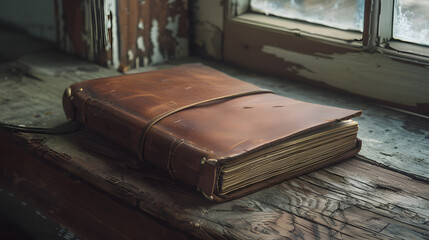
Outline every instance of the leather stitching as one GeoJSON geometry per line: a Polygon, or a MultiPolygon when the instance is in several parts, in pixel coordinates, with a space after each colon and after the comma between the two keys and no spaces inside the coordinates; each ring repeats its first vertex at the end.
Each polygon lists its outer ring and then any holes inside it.
{"type": "Polygon", "coordinates": [[[169,173],[171,178],[174,179],[174,176],[172,167],[172,163],[176,156],[176,153],[179,148],[184,142],[184,140],[182,139],[175,139],[172,143],[170,147],[169,153],[169,157],[168,158],[166,167],[168,172],[169,173]],[[177,142],[179,143],[175,146],[175,148],[174,146],[177,142]],[[173,146],[174,148],[173,150],[173,146]]]}

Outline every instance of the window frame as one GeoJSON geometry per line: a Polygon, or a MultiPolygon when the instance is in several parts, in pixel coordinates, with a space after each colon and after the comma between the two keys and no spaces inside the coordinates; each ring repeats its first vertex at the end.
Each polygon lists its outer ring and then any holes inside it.
{"type": "MultiPolygon", "coordinates": [[[[410,84],[418,85],[427,88],[428,91],[420,91],[414,102],[398,100],[383,96],[398,92],[398,89],[389,89],[389,78],[384,81],[386,88],[381,90],[381,94],[366,94],[366,89],[371,89],[371,84],[357,91],[333,82],[326,81],[321,83],[316,79],[301,77],[296,74],[277,71],[271,67],[269,61],[259,64],[251,63],[252,59],[262,54],[253,53],[242,59],[234,55],[245,54],[251,51],[257,51],[262,45],[264,41],[272,45],[281,45],[285,40],[294,44],[301,41],[308,46],[319,45],[323,48],[327,48],[334,52],[353,52],[365,55],[371,54],[389,64],[389,59],[400,63],[404,69],[412,69],[416,66],[428,69],[429,77],[429,47],[422,46],[393,39],[393,0],[365,0],[364,28],[360,43],[346,39],[338,39],[320,34],[309,33],[295,28],[282,28],[277,24],[273,24],[268,21],[262,21],[260,16],[257,22],[249,16],[250,0],[229,0],[225,6],[224,33],[224,58],[227,62],[280,76],[303,81],[313,83],[367,97],[392,106],[429,115],[429,81],[419,71],[420,76],[410,80],[410,84]],[[261,32],[256,35],[259,42],[257,48],[245,37],[252,37],[240,28],[261,32]],[[276,42],[271,39],[262,40],[264,34],[275,36],[276,42]],[[235,31],[241,31],[243,36],[236,37],[235,31]],[[245,50],[239,50],[240,46],[245,50]]],[[[314,26],[314,24],[291,20],[282,20],[286,22],[296,22],[297,24],[314,26]]],[[[263,16],[267,19],[276,17],[276,23],[281,21],[277,17],[263,16]]],[[[416,89],[411,88],[402,90],[411,92],[416,89]]],[[[321,28],[331,29],[333,28],[317,26],[321,28]]]]}
{"type": "Polygon", "coordinates": [[[378,44],[374,47],[377,47],[377,50],[394,58],[398,58],[407,61],[413,62],[415,61],[429,64],[429,46],[425,46],[396,39],[394,39],[393,34],[394,9],[394,5],[396,2],[396,0],[382,0],[378,1],[374,1],[379,4],[380,12],[380,16],[375,22],[378,26],[378,44]]]}

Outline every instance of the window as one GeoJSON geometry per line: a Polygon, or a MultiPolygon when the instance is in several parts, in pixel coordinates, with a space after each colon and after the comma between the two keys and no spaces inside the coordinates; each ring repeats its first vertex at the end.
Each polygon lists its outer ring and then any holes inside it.
{"type": "Polygon", "coordinates": [[[229,0],[227,7],[224,28],[224,59],[228,62],[272,75],[282,76],[289,79],[314,83],[320,86],[326,86],[373,99],[401,108],[429,115],[429,1],[409,0],[229,0]]]}
{"type": "MultiPolygon", "coordinates": [[[[250,0],[250,11],[268,16],[273,16],[307,22],[344,30],[363,32],[365,8],[365,0],[250,0]]],[[[389,30],[381,29],[382,36],[387,40],[393,39],[417,44],[429,46],[429,1],[407,0],[390,0],[380,2],[383,5],[381,22],[388,22],[384,24],[389,30]]]]}
{"type": "Polygon", "coordinates": [[[251,11],[265,14],[266,15],[272,15],[291,19],[295,19],[337,28],[347,30],[363,31],[364,10],[365,0],[312,0],[308,1],[302,0],[251,0],[251,11]]]}
{"type": "Polygon", "coordinates": [[[396,39],[418,44],[426,45],[429,46],[429,1],[409,0],[396,0],[394,11],[393,32],[393,38],[396,39]]]}

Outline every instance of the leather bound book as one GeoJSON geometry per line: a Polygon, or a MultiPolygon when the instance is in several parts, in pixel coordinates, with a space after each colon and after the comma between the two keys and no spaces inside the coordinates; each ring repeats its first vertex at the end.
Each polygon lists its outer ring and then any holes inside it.
{"type": "Polygon", "coordinates": [[[88,128],[135,153],[137,159],[164,170],[173,179],[198,190],[208,199],[219,202],[245,195],[307,172],[314,170],[353,156],[360,150],[361,143],[357,138],[358,124],[350,118],[361,115],[361,111],[350,110],[304,102],[277,95],[270,91],[231,77],[209,67],[199,64],[188,64],[163,70],[83,81],[70,86],[64,93],[63,104],[66,115],[82,123],[88,128]]]}

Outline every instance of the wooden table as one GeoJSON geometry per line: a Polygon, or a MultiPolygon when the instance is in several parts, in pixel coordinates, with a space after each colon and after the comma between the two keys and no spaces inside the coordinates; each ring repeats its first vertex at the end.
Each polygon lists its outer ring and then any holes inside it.
{"type": "MultiPolygon", "coordinates": [[[[85,239],[126,239],[163,238],[186,239],[192,238],[215,239],[429,239],[429,172],[428,168],[429,120],[396,112],[362,100],[319,90],[307,86],[245,72],[217,63],[204,60],[205,63],[240,78],[298,99],[345,107],[363,109],[365,118],[358,119],[361,127],[359,134],[364,143],[361,155],[332,166],[287,181],[239,199],[219,204],[208,202],[198,193],[173,182],[165,175],[150,167],[136,164],[134,156],[84,129],[66,135],[41,135],[0,130],[0,142],[1,170],[0,187],[15,194],[32,203],[44,214],[71,230],[78,236],[85,239]]],[[[117,75],[117,72],[64,55],[54,50],[45,49],[36,53],[22,54],[16,59],[0,63],[0,120],[15,124],[50,127],[64,120],[60,99],[64,88],[77,81],[99,77],[117,75]]],[[[202,60],[191,58],[171,63],[175,64],[202,60]]],[[[145,69],[151,70],[170,66],[164,65],[145,69]]]]}

